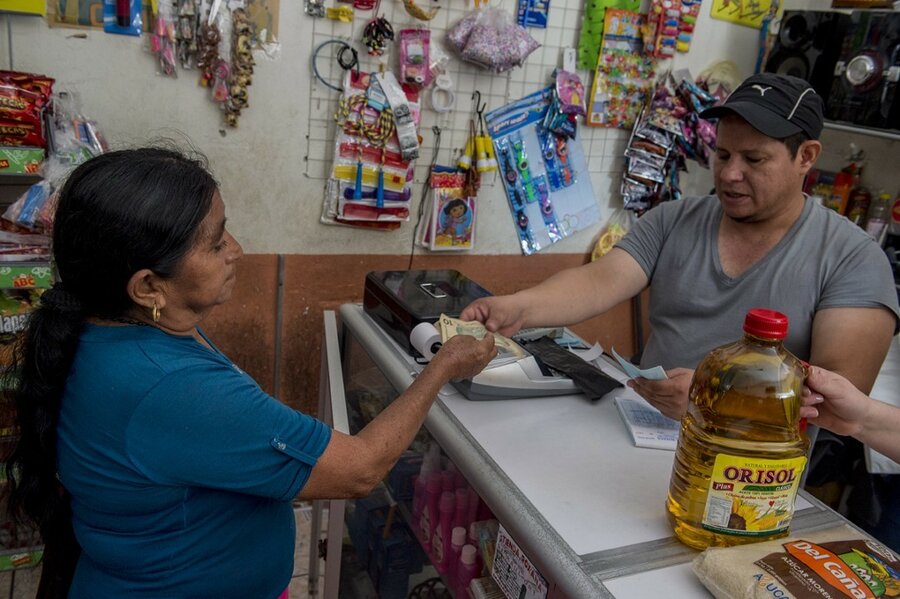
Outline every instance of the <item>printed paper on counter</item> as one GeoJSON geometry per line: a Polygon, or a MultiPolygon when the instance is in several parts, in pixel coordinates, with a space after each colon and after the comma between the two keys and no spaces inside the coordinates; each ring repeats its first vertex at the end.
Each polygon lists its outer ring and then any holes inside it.
{"type": "Polygon", "coordinates": [[[622,418],[636,446],[674,451],[677,446],[677,442],[680,429],[680,422],[666,417],[642,398],[638,397],[633,398],[618,396],[614,400],[622,418]]]}

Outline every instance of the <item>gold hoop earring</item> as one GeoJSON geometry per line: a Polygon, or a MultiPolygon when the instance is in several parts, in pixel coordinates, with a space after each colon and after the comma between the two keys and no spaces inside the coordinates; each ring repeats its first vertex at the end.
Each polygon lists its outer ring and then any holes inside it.
{"type": "Polygon", "coordinates": [[[156,303],[155,301],[152,310],[152,319],[154,323],[158,323],[160,318],[160,309],[156,303]]]}

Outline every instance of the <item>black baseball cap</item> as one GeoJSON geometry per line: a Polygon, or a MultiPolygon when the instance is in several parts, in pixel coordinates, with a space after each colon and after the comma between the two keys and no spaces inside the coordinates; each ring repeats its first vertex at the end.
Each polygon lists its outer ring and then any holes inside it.
{"type": "Polygon", "coordinates": [[[761,73],[747,78],[730,94],[722,105],[712,107],[703,111],[699,117],[706,119],[720,118],[733,114],[738,115],[760,132],[772,138],[781,139],[803,131],[812,139],[818,139],[823,128],[823,101],[808,82],[796,77],[771,73],[761,73]]]}

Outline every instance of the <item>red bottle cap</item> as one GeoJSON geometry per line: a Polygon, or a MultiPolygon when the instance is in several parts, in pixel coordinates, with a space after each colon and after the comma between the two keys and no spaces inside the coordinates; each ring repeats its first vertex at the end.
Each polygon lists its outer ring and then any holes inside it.
{"type": "Polygon", "coordinates": [[[767,309],[758,308],[749,310],[746,316],[743,329],[745,333],[758,337],[770,339],[785,339],[788,329],[788,317],[780,312],[767,309]]]}

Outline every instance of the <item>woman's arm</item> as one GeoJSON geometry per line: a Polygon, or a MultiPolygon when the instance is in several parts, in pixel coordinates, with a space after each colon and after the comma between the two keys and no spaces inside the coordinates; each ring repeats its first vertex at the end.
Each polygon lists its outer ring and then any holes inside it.
{"type": "Polygon", "coordinates": [[[356,435],[347,435],[334,430],[329,444],[313,469],[309,479],[299,496],[306,499],[358,497],[367,495],[386,475],[410,444],[421,426],[439,390],[452,379],[469,378],[479,373],[496,354],[493,335],[489,334],[479,341],[469,336],[456,336],[447,341],[425,369],[415,379],[408,389],[390,404],[356,435]]]}
{"type": "Polygon", "coordinates": [[[807,387],[804,391],[804,412],[810,422],[839,434],[852,436],[877,451],[900,463],[900,408],[870,398],[860,391],[844,377],[828,370],[813,366],[806,381],[807,387]]]}

